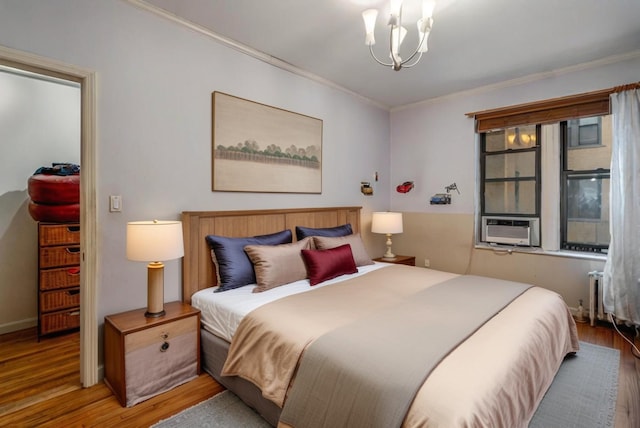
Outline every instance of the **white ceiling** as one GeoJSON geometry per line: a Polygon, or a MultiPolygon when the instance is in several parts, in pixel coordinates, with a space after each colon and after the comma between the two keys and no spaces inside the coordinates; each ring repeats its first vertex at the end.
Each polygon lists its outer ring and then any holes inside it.
{"type": "MultiPolygon", "coordinates": [[[[317,76],[390,108],[413,103],[465,90],[637,51],[640,47],[640,0],[441,0],[435,5],[433,30],[429,38],[429,50],[417,66],[397,72],[374,62],[364,42],[364,27],[360,12],[371,7],[381,10],[377,20],[375,52],[379,58],[388,58],[388,0],[138,0],[153,7],[157,7],[219,35],[292,65],[305,73],[317,76]]],[[[414,24],[420,14],[421,0],[404,0],[403,19],[409,32],[404,43],[407,52],[418,43],[414,24]]]]}

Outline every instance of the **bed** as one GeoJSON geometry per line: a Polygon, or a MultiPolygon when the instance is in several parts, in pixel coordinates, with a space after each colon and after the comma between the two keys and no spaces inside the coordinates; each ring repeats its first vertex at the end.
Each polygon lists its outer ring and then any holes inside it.
{"type": "MultiPolygon", "coordinates": [[[[571,314],[559,295],[543,288],[485,278],[458,275],[434,270],[362,261],[368,257],[360,252],[360,207],[205,212],[185,211],[182,216],[186,252],[183,264],[183,300],[202,310],[201,338],[203,369],[262,415],[272,426],[340,426],[339,418],[344,418],[342,425],[355,426],[456,427],[493,426],[526,427],[566,354],[578,351],[577,333],[571,314]],[[344,253],[342,240],[349,242],[357,270],[310,286],[308,279],[300,279],[254,294],[253,284],[214,294],[218,279],[206,237],[252,237],[289,231],[294,237],[297,225],[319,230],[339,228],[350,224],[351,234],[343,238],[304,238],[315,243],[311,244],[293,238],[293,243],[272,245],[300,250],[305,244],[305,257],[344,253]],[[343,374],[350,358],[360,352],[365,379],[354,381],[343,374]],[[407,366],[425,358],[433,360],[425,372],[395,373],[393,366],[407,366]],[[498,293],[513,293],[494,305],[494,298],[485,291],[474,297],[470,290],[500,287],[498,293]],[[458,290],[450,309],[434,300],[434,293],[447,293],[458,290]],[[337,348],[350,350],[337,356],[324,354],[337,348]],[[333,382],[321,379],[343,379],[337,392],[333,382]],[[436,353],[438,342],[452,342],[436,353]],[[337,366],[337,372],[326,374],[326,366],[337,366]],[[480,317],[477,326],[467,325],[473,317],[480,317]],[[381,379],[376,386],[368,386],[373,378],[381,379]],[[350,335],[367,339],[345,340],[350,335]],[[349,388],[359,384],[355,392],[349,388]]],[[[327,258],[304,259],[313,280],[324,268],[327,258]]],[[[259,243],[246,248],[271,254],[271,245],[259,243]]]]}

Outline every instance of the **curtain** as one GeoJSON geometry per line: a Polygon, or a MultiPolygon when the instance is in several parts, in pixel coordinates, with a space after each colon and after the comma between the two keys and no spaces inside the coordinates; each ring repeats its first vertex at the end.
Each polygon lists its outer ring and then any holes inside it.
{"type": "Polygon", "coordinates": [[[610,185],[610,229],[611,237],[608,255],[605,265],[603,280],[603,304],[606,312],[613,314],[616,318],[629,324],[640,325],[640,85],[635,84],[624,87],[610,95],[613,129],[613,136],[610,185]]]}

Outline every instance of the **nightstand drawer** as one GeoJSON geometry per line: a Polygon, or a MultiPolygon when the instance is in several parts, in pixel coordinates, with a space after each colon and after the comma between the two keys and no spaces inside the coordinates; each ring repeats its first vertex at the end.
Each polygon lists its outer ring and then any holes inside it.
{"type": "Polygon", "coordinates": [[[49,312],[63,309],[76,307],[80,305],[80,291],[79,287],[69,289],[52,291],[40,293],[40,307],[42,312],[49,312]]]}
{"type": "Polygon", "coordinates": [[[125,339],[125,362],[126,406],[132,406],[153,396],[195,378],[198,374],[198,335],[197,316],[188,318],[127,335],[125,339]]]}
{"type": "Polygon", "coordinates": [[[149,328],[126,335],[125,340],[125,353],[133,352],[140,348],[144,348],[165,342],[191,331],[198,331],[197,318],[191,317],[149,328]]]}

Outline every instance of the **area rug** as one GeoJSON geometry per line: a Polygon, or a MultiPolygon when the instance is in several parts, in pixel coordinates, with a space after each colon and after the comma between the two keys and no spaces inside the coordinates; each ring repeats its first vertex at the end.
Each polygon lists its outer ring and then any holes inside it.
{"type": "MultiPolygon", "coordinates": [[[[613,427],[617,394],[617,386],[620,355],[618,350],[580,342],[581,349],[577,355],[567,357],[563,362],[551,386],[544,397],[529,426],[531,428],[590,428],[613,427]]],[[[269,428],[269,424],[231,392],[225,391],[170,418],[156,424],[151,428],[269,428]]]]}
{"type": "Polygon", "coordinates": [[[613,427],[614,423],[617,394],[620,354],[618,350],[580,342],[580,351],[574,356],[566,357],[530,423],[529,428],[580,428],[613,427]]]}

